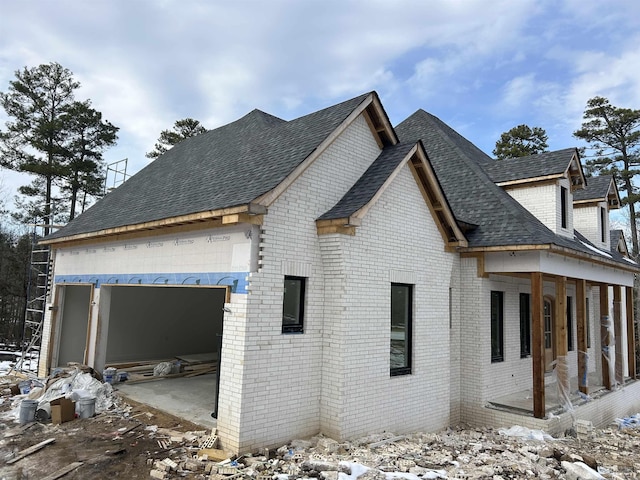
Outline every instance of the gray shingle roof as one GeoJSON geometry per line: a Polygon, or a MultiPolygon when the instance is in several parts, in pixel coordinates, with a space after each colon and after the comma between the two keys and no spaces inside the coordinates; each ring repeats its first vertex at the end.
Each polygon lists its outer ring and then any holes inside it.
{"type": "MultiPolygon", "coordinates": [[[[591,255],[598,255],[598,249],[576,230],[574,239],[556,235],[493,181],[484,170],[487,166],[489,157],[480,151],[467,140],[458,134],[436,117],[423,110],[419,110],[396,127],[401,142],[411,142],[422,140],[429,159],[446,197],[457,219],[477,227],[465,233],[470,247],[525,245],[555,245],[591,255]]],[[[613,259],[627,266],[633,265],[616,255],[609,255],[605,252],[599,255],[607,259],[613,259]]],[[[567,149],[560,152],[575,152],[575,149],[567,149]]]]}
{"type": "Polygon", "coordinates": [[[288,122],[255,109],[237,121],[183,141],[158,158],[61,229],[47,238],[52,239],[212,210],[245,205],[274,188],[315,150],[325,138],[337,128],[370,94],[365,94],[288,122]]]}
{"type": "Polygon", "coordinates": [[[493,160],[464,138],[458,134],[436,117],[422,110],[418,111],[397,126],[396,130],[402,142],[412,142],[422,140],[431,163],[456,218],[468,224],[476,225],[475,229],[466,233],[470,246],[489,246],[523,244],[550,244],[557,236],[540,222],[529,212],[494,183],[483,170],[483,166],[493,160]]]}
{"type": "Polygon", "coordinates": [[[370,201],[401,162],[415,145],[415,143],[407,143],[386,147],[361,177],[334,207],[320,217],[319,220],[325,220],[346,218],[355,213],[370,201]]]}
{"type": "Polygon", "coordinates": [[[543,177],[553,175],[560,175],[566,171],[574,154],[576,154],[576,148],[569,148],[560,150],[522,157],[500,160],[496,160],[483,165],[486,172],[493,181],[497,183],[533,178],[543,177]]]}
{"type": "Polygon", "coordinates": [[[610,186],[613,179],[612,175],[602,175],[600,176],[587,178],[587,184],[586,188],[577,190],[573,193],[573,201],[598,200],[605,199],[608,195],[610,186]]]}

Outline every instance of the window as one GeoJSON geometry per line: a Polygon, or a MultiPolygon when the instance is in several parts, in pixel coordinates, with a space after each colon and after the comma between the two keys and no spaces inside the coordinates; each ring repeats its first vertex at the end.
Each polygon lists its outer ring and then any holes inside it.
{"type": "Polygon", "coordinates": [[[587,344],[587,348],[591,348],[591,339],[590,318],[590,313],[589,298],[586,298],[586,307],[585,311],[586,319],[586,324],[587,344]]]}
{"type": "Polygon", "coordinates": [[[284,283],[283,314],[282,333],[302,333],[303,331],[305,288],[306,279],[302,277],[285,276],[284,283]]]}
{"type": "Polygon", "coordinates": [[[566,229],[568,224],[568,192],[565,187],[561,187],[561,227],[566,229]]]}
{"type": "Polygon", "coordinates": [[[531,319],[530,298],[530,294],[524,293],[520,293],[520,354],[521,358],[525,358],[531,356],[531,319]]]}
{"type": "Polygon", "coordinates": [[[496,291],[491,291],[491,359],[492,363],[504,361],[503,321],[504,312],[503,307],[503,302],[504,292],[496,291]]]}
{"type": "Polygon", "coordinates": [[[391,321],[390,344],[390,372],[391,376],[411,374],[411,345],[412,341],[411,337],[412,321],[412,285],[392,283],[391,288],[391,321]]]}
{"type": "Polygon", "coordinates": [[[573,313],[572,302],[572,297],[567,297],[566,302],[566,310],[567,332],[567,347],[568,351],[574,351],[573,332],[573,318],[572,311],[573,313]]]}
{"type": "Polygon", "coordinates": [[[601,241],[602,243],[606,243],[606,235],[607,223],[606,212],[605,208],[601,207],[600,208],[600,212],[601,234],[601,241]]]}

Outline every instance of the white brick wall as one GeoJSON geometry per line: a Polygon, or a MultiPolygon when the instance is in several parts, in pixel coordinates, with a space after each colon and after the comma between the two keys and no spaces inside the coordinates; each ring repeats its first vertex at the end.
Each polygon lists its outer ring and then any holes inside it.
{"type": "MultiPolygon", "coordinates": [[[[245,344],[234,351],[242,363],[237,367],[239,375],[221,383],[238,386],[239,392],[221,392],[220,400],[222,408],[218,423],[220,430],[231,433],[231,425],[238,425],[239,433],[228,447],[238,450],[249,450],[257,446],[286,442],[293,436],[310,435],[319,432],[322,377],[324,316],[324,274],[315,220],[335,205],[375,159],[380,151],[364,119],[360,116],[334,142],[269,208],[262,227],[262,263],[260,271],[251,275],[247,309],[247,320],[241,325],[246,335],[245,344]],[[282,334],[283,281],[285,274],[308,273],[303,334],[282,334]],[[233,417],[226,416],[233,406],[233,417]]],[[[224,345],[223,354],[228,352],[224,345]]]]}
{"type": "Polygon", "coordinates": [[[600,202],[596,205],[582,206],[574,207],[574,224],[576,229],[588,239],[597,247],[607,250],[611,249],[610,243],[608,205],[604,202],[600,202]],[[604,231],[608,233],[605,234],[605,242],[602,242],[602,238],[601,234],[602,230],[600,208],[606,209],[604,231]]]}
{"type": "Polygon", "coordinates": [[[573,238],[573,196],[571,192],[569,180],[565,178],[561,178],[557,183],[528,187],[512,188],[506,190],[509,195],[516,200],[528,210],[539,220],[552,231],[560,235],[573,238]],[[567,188],[567,202],[568,210],[567,227],[562,229],[561,218],[561,187],[567,188]]]}

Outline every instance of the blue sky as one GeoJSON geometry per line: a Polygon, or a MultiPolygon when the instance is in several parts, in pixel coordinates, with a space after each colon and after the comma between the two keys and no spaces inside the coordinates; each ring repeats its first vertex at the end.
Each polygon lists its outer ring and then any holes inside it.
{"type": "MultiPolygon", "coordinates": [[[[120,128],[118,145],[105,153],[106,162],[129,158],[128,173],[135,173],[148,163],[144,153],[151,150],[161,130],[172,126],[176,119],[194,117],[210,129],[228,123],[257,108],[288,120],[375,89],[395,125],[419,108],[435,114],[490,155],[501,133],[521,123],[546,129],[551,150],[582,145],[570,135],[580,124],[586,101],[597,94],[607,97],[616,106],[640,109],[640,3],[636,0],[526,0],[408,1],[278,0],[265,1],[125,0],[0,0],[0,90],[5,92],[17,69],[55,61],[70,69],[82,85],[75,96],[81,100],[89,98],[104,117],[120,128]]],[[[0,169],[0,196],[9,207],[17,186],[30,180],[0,169]]],[[[0,108],[0,130],[8,119],[0,108]]]]}

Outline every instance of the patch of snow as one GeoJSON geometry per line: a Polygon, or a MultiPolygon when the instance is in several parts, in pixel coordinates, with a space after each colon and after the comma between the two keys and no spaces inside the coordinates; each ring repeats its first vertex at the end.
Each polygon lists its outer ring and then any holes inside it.
{"type": "Polygon", "coordinates": [[[605,256],[609,258],[612,258],[610,254],[593,246],[581,241],[582,244],[589,249],[601,255],[605,256]]]}

